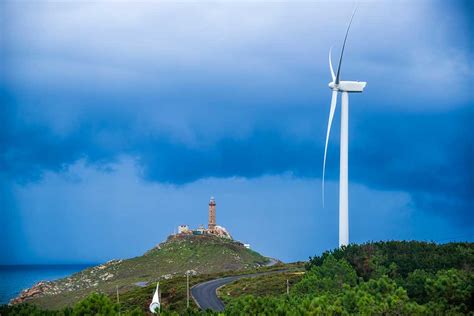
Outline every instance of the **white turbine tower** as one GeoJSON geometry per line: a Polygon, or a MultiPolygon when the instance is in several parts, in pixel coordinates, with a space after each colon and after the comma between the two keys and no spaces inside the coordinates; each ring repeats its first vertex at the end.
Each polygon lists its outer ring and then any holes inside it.
{"type": "Polygon", "coordinates": [[[323,165],[322,187],[323,203],[324,206],[324,184],[326,161],[328,142],[332,123],[336,107],[338,91],[342,93],[341,112],[340,150],[340,169],[339,192],[339,247],[348,245],[349,241],[348,201],[348,125],[349,121],[348,112],[348,93],[362,92],[367,83],[356,81],[341,81],[340,78],[341,65],[345,46],[350,27],[356,10],[354,10],[347,28],[342,48],[336,76],[334,72],[331,59],[331,48],[329,52],[329,65],[333,81],[329,84],[329,88],[333,90],[332,95],[325,147],[323,165]]]}

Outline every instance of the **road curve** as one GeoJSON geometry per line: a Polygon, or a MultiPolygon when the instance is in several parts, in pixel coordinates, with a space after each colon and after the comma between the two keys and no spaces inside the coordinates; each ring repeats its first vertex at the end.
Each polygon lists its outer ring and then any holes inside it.
{"type": "Polygon", "coordinates": [[[234,281],[243,278],[253,277],[268,274],[285,272],[289,270],[285,269],[284,270],[270,271],[251,274],[232,276],[216,279],[197,284],[191,288],[191,294],[194,300],[197,304],[202,310],[210,309],[214,311],[223,311],[225,307],[224,303],[218,298],[216,291],[218,288],[234,281]]]}
{"type": "Polygon", "coordinates": [[[264,265],[268,267],[268,266],[272,266],[275,265],[281,261],[278,260],[270,257],[266,257],[270,260],[269,261],[267,264],[264,265]]]}

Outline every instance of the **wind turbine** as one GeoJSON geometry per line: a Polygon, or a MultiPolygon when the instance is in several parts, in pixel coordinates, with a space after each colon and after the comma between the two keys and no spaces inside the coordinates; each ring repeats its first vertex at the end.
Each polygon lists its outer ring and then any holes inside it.
{"type": "Polygon", "coordinates": [[[349,121],[348,112],[348,93],[361,93],[365,87],[367,83],[358,81],[341,81],[340,78],[341,65],[346,42],[351,24],[357,8],[353,12],[347,28],[338,65],[337,74],[335,75],[332,65],[331,50],[329,52],[329,65],[333,81],[329,83],[329,88],[332,89],[332,95],[326,139],[323,164],[322,187],[322,198],[324,207],[324,185],[326,161],[329,136],[336,107],[338,91],[342,93],[341,112],[340,152],[340,168],[339,191],[339,247],[348,245],[349,241],[348,201],[348,125],[349,121]]]}

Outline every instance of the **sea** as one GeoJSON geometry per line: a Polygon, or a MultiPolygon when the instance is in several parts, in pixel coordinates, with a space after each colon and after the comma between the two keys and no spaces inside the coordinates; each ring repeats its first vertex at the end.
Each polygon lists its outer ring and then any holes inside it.
{"type": "Polygon", "coordinates": [[[94,265],[96,264],[68,264],[64,265],[0,265],[0,304],[6,304],[13,298],[19,295],[22,290],[30,287],[40,281],[49,281],[59,279],[65,277],[94,265]]]}

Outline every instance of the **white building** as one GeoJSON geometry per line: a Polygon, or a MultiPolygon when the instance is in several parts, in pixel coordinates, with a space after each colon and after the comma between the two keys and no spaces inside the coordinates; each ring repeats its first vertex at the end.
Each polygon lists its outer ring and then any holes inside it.
{"type": "Polygon", "coordinates": [[[179,225],[178,228],[178,233],[180,233],[178,234],[185,233],[189,232],[189,228],[188,225],[179,225]]]}

